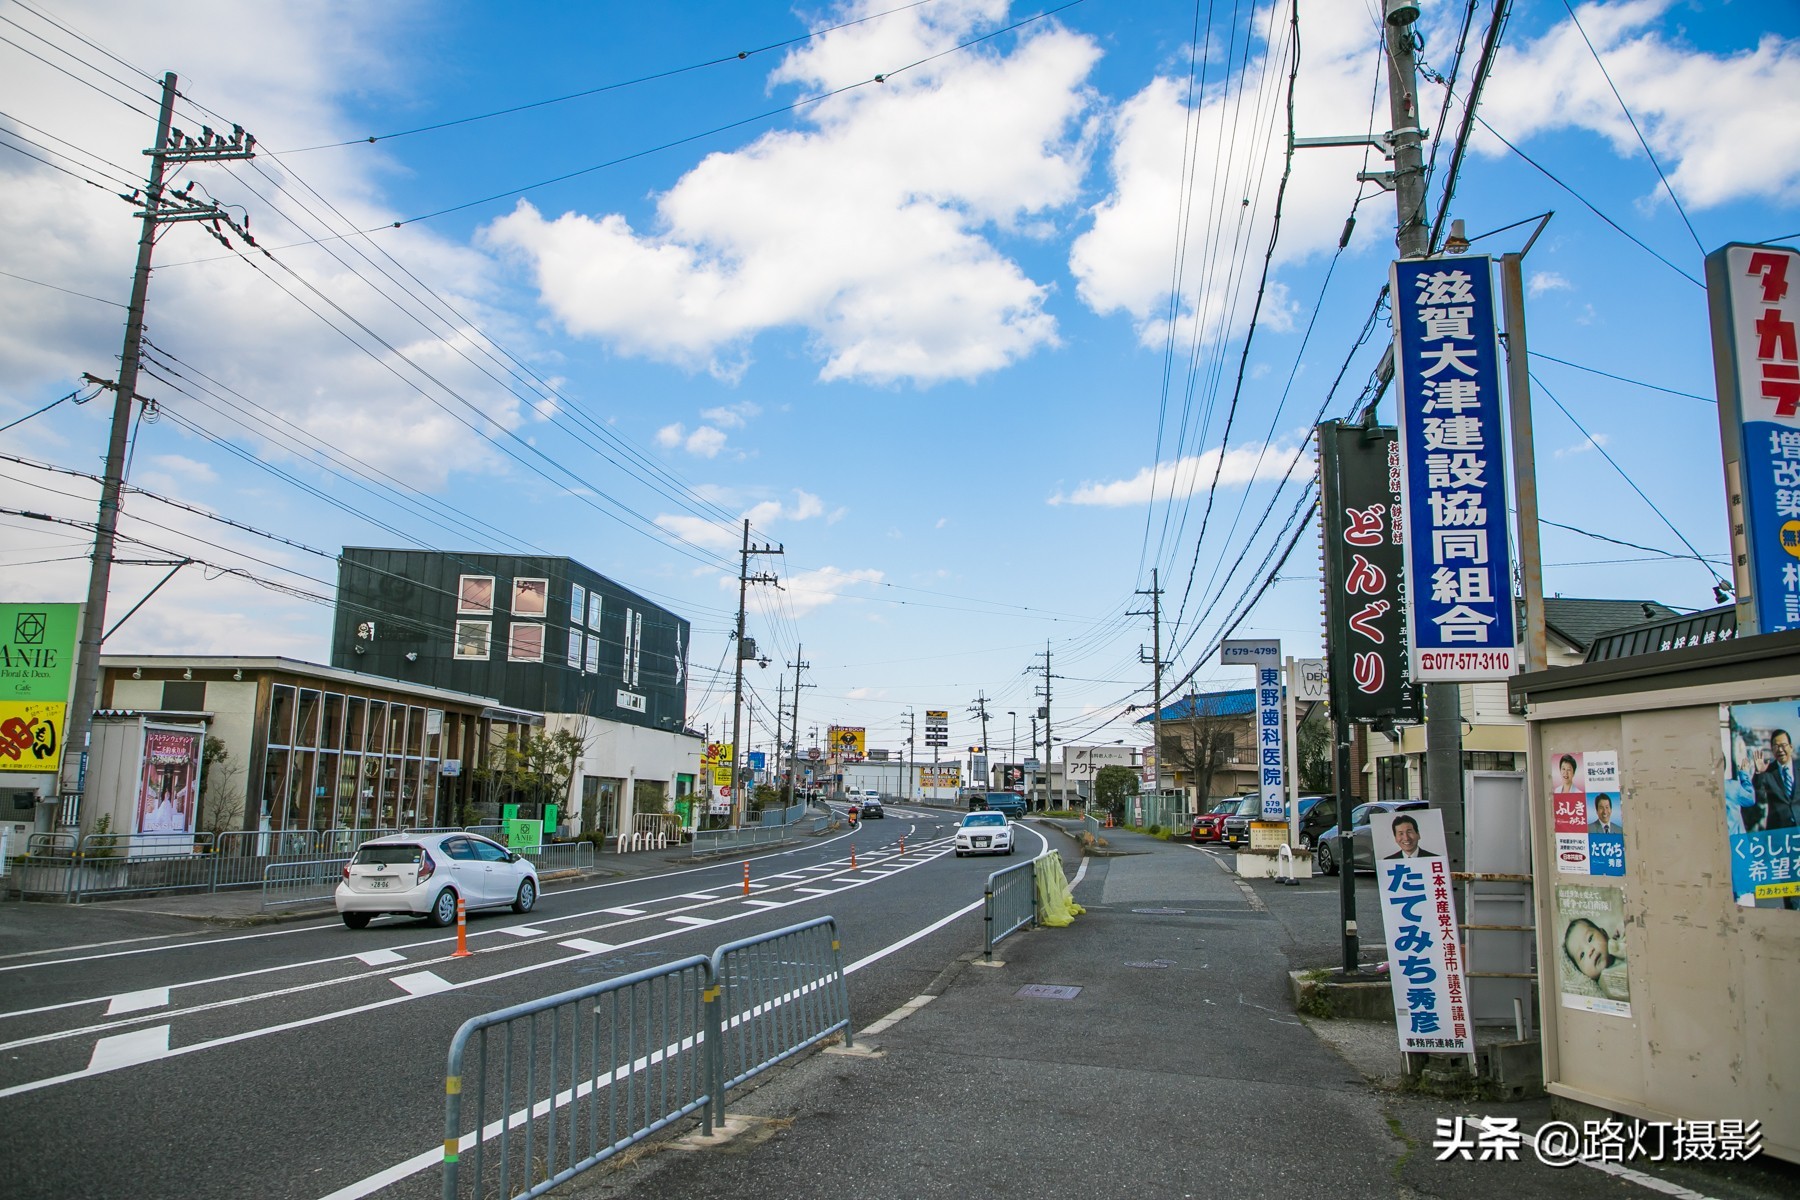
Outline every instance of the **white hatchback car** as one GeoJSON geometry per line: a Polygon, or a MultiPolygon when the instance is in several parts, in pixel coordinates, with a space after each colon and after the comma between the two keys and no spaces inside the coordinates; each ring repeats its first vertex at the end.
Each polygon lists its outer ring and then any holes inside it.
{"type": "Polygon", "coordinates": [[[1005,814],[999,812],[980,811],[967,814],[955,830],[954,843],[956,856],[987,853],[1012,855],[1014,851],[1014,831],[1005,814]]]}
{"type": "Polygon", "coordinates": [[[365,842],[343,869],[343,878],[335,893],[336,907],[346,927],[364,929],[373,916],[391,914],[425,917],[439,927],[455,922],[459,896],[468,910],[510,906],[515,913],[527,913],[534,907],[540,891],[536,866],[528,859],[484,837],[464,832],[389,836],[365,842]]]}

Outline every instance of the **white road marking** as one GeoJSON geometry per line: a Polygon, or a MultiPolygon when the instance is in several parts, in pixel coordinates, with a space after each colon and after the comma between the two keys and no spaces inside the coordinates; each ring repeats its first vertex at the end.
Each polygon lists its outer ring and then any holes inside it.
{"type": "Polygon", "coordinates": [[[710,892],[697,892],[693,893],[681,894],[678,898],[686,899],[713,900],[719,898],[710,892]]]}
{"type": "Polygon", "coordinates": [[[798,894],[810,895],[814,896],[835,894],[838,889],[832,888],[825,889],[797,887],[793,890],[798,894]]]}
{"type": "Polygon", "coordinates": [[[750,906],[761,909],[786,907],[784,902],[749,899],[745,899],[743,903],[750,906]]]}
{"type": "Polygon", "coordinates": [[[120,994],[113,997],[106,1011],[106,1016],[112,1016],[166,1006],[170,1003],[170,987],[160,987],[120,994]]]}
{"type": "MultiPolygon", "coordinates": [[[[1684,1200],[1712,1200],[1704,1194],[1620,1164],[1584,1158],[1577,1160],[1579,1164],[1639,1185],[1647,1189],[1684,1200]]],[[[1497,1130],[1493,1132],[1517,1137],[1537,1153],[1537,1135],[1519,1130],[1508,1131],[1497,1130]]],[[[1467,1117],[1465,1122],[1487,1133],[1488,1129],[1480,1117],[1467,1117]]]]}
{"type": "Polygon", "coordinates": [[[645,915],[646,910],[635,908],[621,906],[621,907],[602,908],[600,911],[611,914],[634,917],[645,915]]]}
{"type": "Polygon", "coordinates": [[[673,915],[665,918],[669,921],[695,927],[710,925],[716,923],[714,919],[696,917],[684,915],[673,915]]]}
{"type": "Polygon", "coordinates": [[[170,1025],[164,1024],[99,1039],[94,1048],[87,1072],[96,1073],[156,1060],[166,1056],[169,1049],[170,1025]]]}
{"type": "Polygon", "coordinates": [[[518,938],[536,937],[545,935],[548,931],[528,925],[517,925],[513,926],[501,927],[498,932],[518,938]]]}
{"type": "Polygon", "coordinates": [[[580,938],[572,938],[558,943],[559,945],[585,953],[595,953],[609,951],[617,948],[611,944],[580,938]]]}
{"type": "Polygon", "coordinates": [[[405,956],[389,949],[380,949],[355,955],[354,957],[369,966],[379,966],[404,961],[405,956]]]}
{"type": "Polygon", "coordinates": [[[408,975],[393,977],[392,982],[412,996],[425,996],[449,990],[456,986],[432,972],[427,971],[408,975]]]}
{"type": "Polygon", "coordinates": [[[932,994],[922,994],[905,1003],[889,1014],[858,1031],[862,1036],[873,1036],[898,1023],[916,1012],[925,1005],[938,997],[932,994]]]}

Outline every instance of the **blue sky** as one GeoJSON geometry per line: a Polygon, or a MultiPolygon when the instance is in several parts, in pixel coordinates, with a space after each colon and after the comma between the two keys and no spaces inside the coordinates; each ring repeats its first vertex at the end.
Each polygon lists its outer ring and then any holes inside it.
{"type": "MultiPolygon", "coordinates": [[[[181,174],[246,213],[269,257],[249,261],[187,224],[163,233],[148,315],[159,364],[139,385],[165,412],[136,433],[132,483],[319,550],[360,543],[541,549],[576,557],[692,619],[693,724],[725,724],[738,521],[748,516],[783,587],[753,589],[749,630],[773,665],[750,676],[763,710],[800,645],[811,666],[800,725],[865,725],[873,746],[896,746],[906,710],[950,709],[953,747],[979,740],[966,710],[985,694],[993,749],[1027,741],[1036,665],[1051,650],[1058,738],[1142,741],[1121,710],[1147,701],[1150,573],[1160,571],[1174,668],[1207,689],[1247,682],[1202,655],[1254,595],[1238,636],[1275,636],[1301,656],[1321,649],[1315,533],[1257,594],[1312,461],[1297,452],[1316,414],[1346,415],[1390,336],[1385,319],[1357,346],[1392,253],[1393,200],[1355,175],[1385,164],[1357,149],[1297,153],[1258,316],[1245,353],[1282,167],[1292,43],[1287,7],[1115,0],[1030,6],[980,0],[838,4],[178,4],[0,3],[0,425],[114,370],[137,228],[113,184],[142,174],[150,75],[181,75],[181,124],[241,122],[265,148],[253,167],[198,166],[181,174]]],[[[1541,507],[1543,531],[1547,591],[1707,607],[1714,577],[1726,540],[1701,257],[1724,242],[1800,235],[1800,17],[1790,2],[1586,4],[1518,3],[1449,210],[1474,235],[1556,211],[1527,259],[1541,507]],[[1627,110],[1681,203],[1671,203],[1627,110]]],[[[120,631],[110,650],[327,656],[328,608],[236,574],[187,569],[120,631]]],[[[1302,4],[1295,126],[1301,137],[1387,129],[1376,3],[1302,4]]],[[[330,560],[135,496],[124,528],[152,545],[325,596],[330,560]]],[[[79,599],[88,534],[0,514],[0,597],[79,599]]],[[[98,469],[107,415],[101,403],[60,405],[9,430],[3,452],[81,472],[98,469]]],[[[91,521],[93,484],[13,462],[0,464],[0,506],[91,521]]],[[[1435,159],[1434,218],[1489,4],[1481,3],[1435,159]]],[[[1449,75],[1465,6],[1425,4],[1423,61],[1449,75]]],[[[116,615],[162,574],[128,566],[113,577],[116,615]]],[[[1425,82],[1421,109],[1435,133],[1445,91],[1425,82]]],[[[1494,254],[1520,247],[1529,225],[1477,243],[1494,254]]]]}

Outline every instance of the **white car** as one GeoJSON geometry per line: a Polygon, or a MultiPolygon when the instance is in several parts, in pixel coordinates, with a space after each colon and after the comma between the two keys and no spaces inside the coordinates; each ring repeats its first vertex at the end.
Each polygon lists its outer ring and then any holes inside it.
{"type": "Polygon", "coordinates": [[[346,927],[362,930],[375,915],[392,914],[424,917],[440,928],[455,922],[459,896],[468,910],[510,906],[515,913],[528,913],[535,905],[540,889],[536,866],[528,859],[482,836],[464,833],[392,835],[363,843],[343,869],[343,878],[335,893],[336,907],[346,927]]]}
{"type": "Polygon", "coordinates": [[[1015,846],[1014,831],[1005,814],[999,812],[980,811],[967,814],[956,828],[954,839],[955,854],[960,857],[966,854],[998,854],[1013,855],[1015,846]]]}

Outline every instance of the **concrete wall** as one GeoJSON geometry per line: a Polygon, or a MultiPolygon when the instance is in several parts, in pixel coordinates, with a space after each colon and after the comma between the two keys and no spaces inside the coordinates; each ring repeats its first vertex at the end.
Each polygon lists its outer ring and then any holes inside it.
{"type": "Polygon", "coordinates": [[[1515,680],[1514,690],[1529,695],[1530,789],[1546,1082],[1552,1094],[1647,1120],[1749,1118],[1763,1122],[1766,1153],[1800,1162],[1800,910],[1737,907],[1733,896],[1723,794],[1725,779],[1721,705],[1800,697],[1800,637],[1773,635],[1691,653],[1684,651],[1546,673],[1515,680]],[[1562,1004],[1554,889],[1558,883],[1622,888],[1630,996],[1629,1018],[1562,1004]],[[1623,876],[1596,877],[1559,871],[1548,783],[1555,755],[1572,751],[1616,751],[1626,863],[1623,876]]]}
{"type": "Polygon", "coordinates": [[[678,775],[698,776],[703,742],[695,737],[609,721],[579,714],[546,714],[546,733],[565,728],[583,739],[584,752],[575,769],[565,815],[569,829],[581,829],[582,778],[589,777],[624,779],[619,799],[619,830],[629,831],[634,827],[636,783],[640,780],[660,781],[673,812],[678,775]]]}

